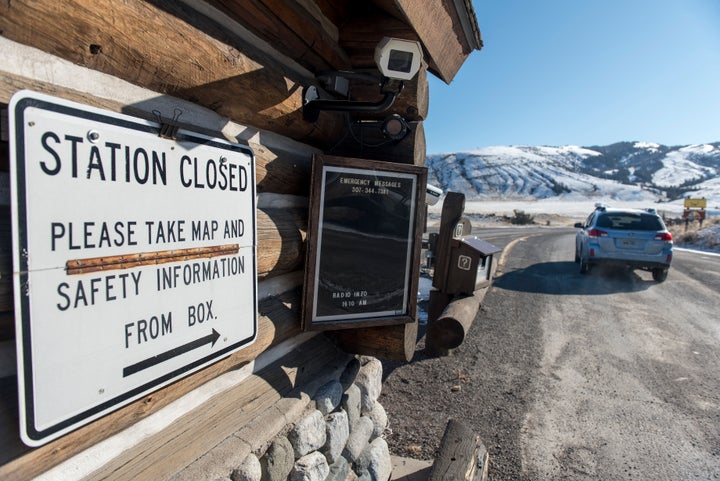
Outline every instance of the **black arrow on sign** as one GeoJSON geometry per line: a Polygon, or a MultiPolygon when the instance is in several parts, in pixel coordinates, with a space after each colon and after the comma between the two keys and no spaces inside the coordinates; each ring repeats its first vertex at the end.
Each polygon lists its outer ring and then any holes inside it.
{"type": "Polygon", "coordinates": [[[210,343],[212,348],[220,335],[213,327],[211,334],[190,342],[186,344],[172,349],[124,368],[123,371],[123,377],[127,377],[138,372],[193,350],[210,343]]]}

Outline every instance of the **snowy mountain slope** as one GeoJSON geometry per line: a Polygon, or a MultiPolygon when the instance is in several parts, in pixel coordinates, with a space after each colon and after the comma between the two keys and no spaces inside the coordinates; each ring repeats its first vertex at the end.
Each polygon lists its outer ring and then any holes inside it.
{"type": "Polygon", "coordinates": [[[628,201],[661,202],[677,201],[687,196],[708,198],[709,204],[720,205],[720,182],[717,178],[720,171],[720,143],[674,147],[642,142],[622,142],[607,146],[581,147],[570,146],[558,147],[524,146],[502,147],[490,147],[470,151],[428,155],[426,164],[429,170],[429,182],[447,191],[463,192],[468,200],[493,200],[576,199],[607,198],[628,201]]]}
{"type": "Polygon", "coordinates": [[[668,152],[662,160],[663,167],[654,174],[652,178],[653,183],[658,186],[673,186],[717,176],[718,172],[718,168],[712,165],[708,165],[704,161],[708,155],[715,153],[715,157],[720,159],[718,155],[719,151],[710,145],[703,145],[701,146],[692,146],[684,147],[675,151],[668,152]]]}

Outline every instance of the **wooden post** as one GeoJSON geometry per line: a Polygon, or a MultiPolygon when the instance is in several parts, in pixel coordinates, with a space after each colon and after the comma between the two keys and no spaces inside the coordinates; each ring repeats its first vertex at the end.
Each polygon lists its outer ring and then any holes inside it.
{"type": "Polygon", "coordinates": [[[479,436],[464,424],[451,418],[447,424],[441,443],[438,455],[435,459],[429,477],[429,481],[485,481],[488,477],[488,467],[489,455],[479,436]]]}
{"type": "MultiPolygon", "coordinates": [[[[454,296],[448,285],[448,276],[450,267],[450,250],[452,239],[469,234],[471,229],[470,221],[463,216],[465,199],[463,194],[448,192],[443,205],[440,229],[436,242],[435,265],[433,284],[434,290],[430,292],[428,311],[428,327],[426,335],[426,352],[431,355],[440,356],[447,356],[450,350],[462,344],[477,314],[480,305],[491,285],[475,291],[473,295],[465,296],[454,296]]],[[[492,262],[490,277],[492,279],[496,265],[492,262]]]]}
{"type": "Polygon", "coordinates": [[[464,210],[465,198],[464,194],[453,192],[448,192],[443,202],[441,217],[441,222],[437,242],[436,262],[432,286],[442,291],[444,289],[449,267],[450,241],[453,239],[455,228],[460,221],[464,210]]]}
{"type": "Polygon", "coordinates": [[[448,354],[448,350],[439,342],[433,339],[434,332],[432,328],[443,311],[453,297],[444,291],[447,277],[450,254],[450,243],[453,238],[455,229],[463,214],[465,198],[464,194],[453,192],[448,192],[443,203],[440,228],[435,244],[435,256],[433,282],[432,284],[434,288],[430,293],[428,309],[428,328],[426,334],[426,352],[431,355],[444,356],[448,354]]]}
{"type": "Polygon", "coordinates": [[[429,293],[428,308],[428,317],[429,323],[438,320],[442,313],[454,296],[433,288],[429,293]]]}
{"type": "Polygon", "coordinates": [[[437,322],[445,308],[454,296],[436,289],[432,289],[429,294],[428,307],[428,327],[426,330],[426,335],[425,352],[434,356],[447,356],[449,353],[448,349],[434,339],[430,328],[437,322]]]}

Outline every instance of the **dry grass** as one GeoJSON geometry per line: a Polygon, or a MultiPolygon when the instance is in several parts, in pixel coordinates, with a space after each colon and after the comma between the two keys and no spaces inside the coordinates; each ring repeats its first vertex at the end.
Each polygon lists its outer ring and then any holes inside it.
{"type": "Polygon", "coordinates": [[[703,236],[699,233],[702,229],[706,229],[715,226],[720,226],[720,220],[719,218],[705,220],[701,227],[699,222],[695,221],[691,221],[686,225],[684,219],[666,220],[667,226],[673,237],[674,244],[678,246],[685,246],[692,245],[714,250],[720,250],[720,239],[703,236]]]}

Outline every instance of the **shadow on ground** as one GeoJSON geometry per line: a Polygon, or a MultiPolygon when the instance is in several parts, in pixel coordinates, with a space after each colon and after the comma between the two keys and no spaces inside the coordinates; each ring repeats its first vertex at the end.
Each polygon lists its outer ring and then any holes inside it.
{"type": "MultiPolygon", "coordinates": [[[[580,274],[578,264],[570,261],[555,261],[534,264],[522,269],[517,269],[504,273],[493,280],[493,286],[500,289],[523,292],[556,295],[604,295],[621,292],[634,292],[646,290],[657,282],[645,278],[638,272],[624,267],[602,266],[594,266],[588,274],[580,274]]],[[[649,277],[651,273],[645,273],[649,277]]]]}

